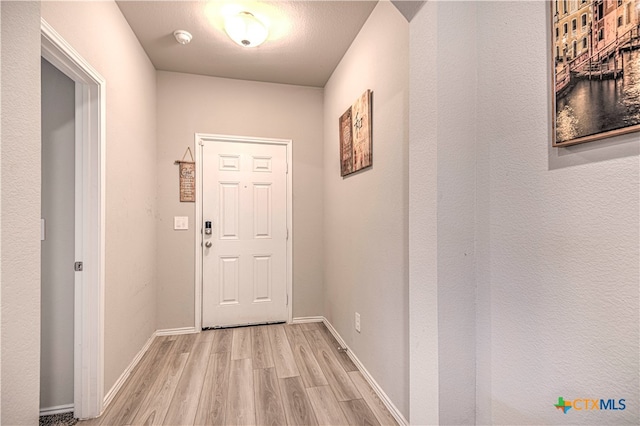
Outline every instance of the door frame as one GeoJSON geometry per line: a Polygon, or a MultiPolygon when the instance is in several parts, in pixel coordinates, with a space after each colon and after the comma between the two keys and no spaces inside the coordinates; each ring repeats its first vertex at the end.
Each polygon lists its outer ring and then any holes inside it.
{"type": "Polygon", "coordinates": [[[45,20],[41,18],[41,56],[75,82],[75,259],[84,263],[84,271],[74,273],[74,416],[81,419],[97,417],[102,413],[104,393],[104,296],[105,274],[105,156],[106,80],[66,42],[45,20]]]}
{"type": "Polygon", "coordinates": [[[205,143],[223,142],[280,145],[286,147],[287,172],[286,177],[286,216],[288,237],[286,243],[286,277],[288,322],[292,323],[292,315],[293,295],[292,291],[293,273],[293,257],[292,253],[293,241],[293,203],[292,190],[293,186],[292,153],[292,140],[286,139],[263,138],[200,133],[195,134],[196,187],[195,224],[195,280],[194,284],[195,304],[195,312],[194,325],[197,331],[202,331],[202,318],[203,254],[202,246],[203,242],[202,222],[203,218],[202,206],[203,183],[202,175],[203,161],[203,154],[202,149],[205,143]]]}

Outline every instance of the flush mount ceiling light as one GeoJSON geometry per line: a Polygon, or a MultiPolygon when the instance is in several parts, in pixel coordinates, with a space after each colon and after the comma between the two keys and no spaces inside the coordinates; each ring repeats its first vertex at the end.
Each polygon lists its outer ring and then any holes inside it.
{"type": "Polygon", "coordinates": [[[175,30],[173,34],[177,42],[181,44],[181,45],[185,45],[189,43],[192,39],[192,35],[188,32],[183,30],[175,30]]]}
{"type": "Polygon", "coordinates": [[[256,47],[265,41],[268,35],[268,31],[265,25],[250,12],[243,11],[225,18],[225,30],[230,38],[238,44],[245,47],[256,47]]]}

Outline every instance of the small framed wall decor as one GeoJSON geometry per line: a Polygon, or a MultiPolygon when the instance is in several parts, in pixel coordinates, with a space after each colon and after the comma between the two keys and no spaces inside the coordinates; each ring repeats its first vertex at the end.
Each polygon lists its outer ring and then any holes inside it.
{"type": "Polygon", "coordinates": [[[346,176],[358,171],[372,166],[372,90],[366,90],[345,112],[339,119],[340,161],[341,176],[346,176]]]}
{"type": "Polygon", "coordinates": [[[640,131],[640,8],[637,0],[554,0],[549,2],[551,35],[551,69],[552,143],[556,148],[605,138],[627,133],[640,131]]]}
{"type": "Polygon", "coordinates": [[[193,156],[189,146],[182,159],[174,162],[179,165],[179,180],[180,202],[195,202],[195,193],[196,195],[195,186],[195,161],[193,160],[193,156]],[[191,158],[191,161],[184,161],[188,153],[191,158]]]}

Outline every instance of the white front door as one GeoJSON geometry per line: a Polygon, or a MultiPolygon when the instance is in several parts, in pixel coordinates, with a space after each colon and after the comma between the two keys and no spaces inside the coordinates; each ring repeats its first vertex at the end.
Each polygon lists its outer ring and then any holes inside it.
{"type": "Polygon", "coordinates": [[[202,142],[202,227],[203,231],[202,258],[202,327],[216,327],[286,321],[288,316],[287,305],[287,146],[261,143],[237,142],[226,142],[211,140],[202,142]]]}

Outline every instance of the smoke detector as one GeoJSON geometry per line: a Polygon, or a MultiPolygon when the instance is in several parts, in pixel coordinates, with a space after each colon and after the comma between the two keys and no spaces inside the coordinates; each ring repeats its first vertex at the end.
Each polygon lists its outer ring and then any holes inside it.
{"type": "Polygon", "coordinates": [[[192,35],[188,32],[184,30],[175,30],[173,34],[176,40],[179,44],[184,45],[189,44],[192,39],[192,35]]]}

